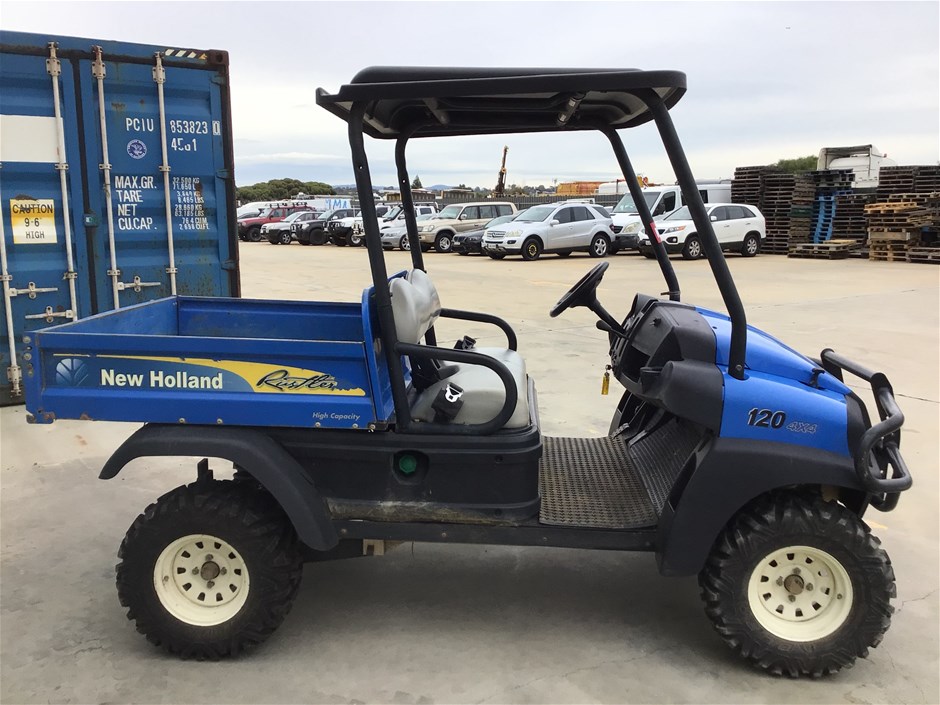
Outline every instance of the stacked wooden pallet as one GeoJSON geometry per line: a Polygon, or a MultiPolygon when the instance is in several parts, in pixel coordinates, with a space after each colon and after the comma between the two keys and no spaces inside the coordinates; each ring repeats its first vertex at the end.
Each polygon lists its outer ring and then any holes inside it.
{"type": "Polygon", "coordinates": [[[853,255],[860,247],[859,241],[852,239],[832,239],[826,242],[810,242],[791,245],[787,256],[797,258],[834,259],[845,259],[853,255]]]}
{"type": "Polygon", "coordinates": [[[764,175],[763,204],[761,208],[766,220],[766,238],[762,250],[770,254],[788,254],[792,245],[808,242],[810,238],[810,229],[815,188],[811,177],[803,174],[773,173],[764,175]]]}
{"type": "Polygon", "coordinates": [[[763,212],[764,177],[769,174],[783,173],[779,168],[770,166],[749,166],[736,168],[734,174],[731,187],[731,202],[753,205],[763,212]]]}
{"type": "Polygon", "coordinates": [[[873,194],[841,194],[835,196],[835,213],[833,218],[831,239],[849,239],[856,240],[860,246],[866,243],[868,236],[868,220],[864,211],[865,206],[872,202],[873,194]]]}
{"type": "Polygon", "coordinates": [[[931,223],[931,218],[926,209],[913,200],[908,199],[902,200],[900,195],[895,195],[892,200],[873,203],[865,207],[865,212],[869,219],[868,230],[869,259],[879,261],[907,261],[907,248],[921,244],[921,234],[923,227],[931,223]]]}

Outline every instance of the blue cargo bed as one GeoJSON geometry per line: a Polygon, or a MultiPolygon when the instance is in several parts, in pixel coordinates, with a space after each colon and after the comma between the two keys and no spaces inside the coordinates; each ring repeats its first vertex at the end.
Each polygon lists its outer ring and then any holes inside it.
{"type": "Polygon", "coordinates": [[[36,332],[26,338],[29,360],[25,373],[29,411],[38,423],[48,423],[62,418],[144,422],[369,429],[380,425],[390,417],[392,406],[387,373],[372,330],[368,290],[360,303],[293,302],[191,297],[169,297],[36,332]]]}

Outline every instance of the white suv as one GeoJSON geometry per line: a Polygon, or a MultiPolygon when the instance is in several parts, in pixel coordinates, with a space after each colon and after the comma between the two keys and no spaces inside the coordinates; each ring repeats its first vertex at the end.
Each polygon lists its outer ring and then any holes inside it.
{"type": "Polygon", "coordinates": [[[604,208],[593,204],[581,202],[562,202],[531,207],[507,224],[488,230],[484,233],[482,245],[483,252],[493,259],[500,259],[510,254],[521,254],[523,259],[529,261],[537,259],[545,251],[564,257],[575,251],[586,251],[593,257],[606,257],[611,251],[611,219],[604,208]]]}
{"type": "MultiPolygon", "coordinates": [[[[745,258],[757,255],[766,236],[765,217],[752,205],[721,203],[716,204],[705,204],[714,232],[723,251],[739,251],[745,258]]],[[[688,207],[685,206],[663,219],[656,221],[656,227],[667,253],[681,253],[684,259],[697,259],[704,256],[702,244],[688,207]]],[[[649,239],[644,233],[639,242],[639,250],[647,257],[652,259],[655,255],[649,239]]]]}

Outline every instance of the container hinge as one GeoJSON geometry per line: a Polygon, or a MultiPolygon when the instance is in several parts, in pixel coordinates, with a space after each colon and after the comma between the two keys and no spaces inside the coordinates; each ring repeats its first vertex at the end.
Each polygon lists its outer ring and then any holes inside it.
{"type": "Polygon", "coordinates": [[[222,179],[231,179],[231,171],[227,169],[220,169],[216,171],[216,177],[222,179]]]}
{"type": "Polygon", "coordinates": [[[220,85],[229,85],[228,77],[224,75],[218,74],[214,74],[210,80],[213,83],[220,85]]]}
{"type": "Polygon", "coordinates": [[[168,274],[177,274],[178,272],[178,268],[174,267],[166,267],[164,271],[168,274]]]}
{"type": "Polygon", "coordinates": [[[55,318],[65,318],[70,320],[74,318],[74,313],[72,310],[58,311],[54,311],[51,306],[47,306],[44,313],[38,314],[33,314],[24,316],[25,319],[45,319],[47,323],[52,323],[55,318]]]}
{"type": "Polygon", "coordinates": [[[135,276],[133,282],[126,284],[123,282],[117,282],[118,290],[121,291],[131,289],[139,293],[144,287],[156,287],[161,286],[161,282],[142,282],[139,276],[135,276]]]}
{"type": "Polygon", "coordinates": [[[158,168],[160,172],[163,172],[170,173],[172,168],[168,165],[159,165],[158,168]]]}
{"type": "Polygon", "coordinates": [[[228,271],[234,271],[236,268],[236,262],[232,259],[228,259],[221,262],[221,269],[228,271]]]}
{"type": "Polygon", "coordinates": [[[92,73],[94,78],[103,80],[106,76],[106,68],[102,58],[102,50],[100,46],[93,46],[92,49],[95,54],[95,59],[92,63],[92,73]]]}
{"type": "Polygon", "coordinates": [[[21,392],[22,370],[18,365],[14,364],[7,367],[7,378],[12,386],[12,396],[20,396],[21,392]]]}
{"type": "Polygon", "coordinates": [[[109,171],[112,169],[112,165],[108,163],[106,164],[102,163],[104,164],[99,164],[99,169],[104,171],[105,170],[109,171]]]}
{"type": "Polygon", "coordinates": [[[67,171],[69,167],[67,163],[61,162],[60,163],[56,163],[54,166],[57,171],[67,171]]]}
{"type": "Polygon", "coordinates": [[[61,72],[61,63],[57,57],[57,53],[56,52],[58,44],[55,42],[49,42],[48,47],[50,51],[50,57],[46,59],[46,70],[51,76],[56,77],[60,76],[61,72]]]}
{"type": "Polygon", "coordinates": [[[22,295],[26,295],[31,299],[35,299],[38,294],[43,293],[56,292],[59,288],[51,287],[37,287],[35,282],[29,282],[27,289],[22,289],[10,288],[9,291],[11,297],[22,295]]]}
{"type": "Polygon", "coordinates": [[[162,64],[162,52],[155,52],[156,66],[152,68],[153,82],[160,84],[165,83],[166,79],[165,69],[162,64]]]}
{"type": "Polygon", "coordinates": [[[3,274],[1,275],[0,276],[0,283],[4,282],[8,282],[12,281],[13,277],[12,275],[8,274],[3,274]]]}
{"type": "Polygon", "coordinates": [[[74,271],[66,271],[63,275],[63,280],[78,280],[78,273],[74,271]]]}

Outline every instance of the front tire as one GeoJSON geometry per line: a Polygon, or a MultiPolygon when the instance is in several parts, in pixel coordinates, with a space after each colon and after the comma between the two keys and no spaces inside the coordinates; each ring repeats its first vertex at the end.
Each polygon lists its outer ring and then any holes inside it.
{"type": "Polygon", "coordinates": [[[504,259],[506,255],[503,253],[486,252],[488,253],[486,253],[488,257],[494,260],[500,260],[504,259]]]}
{"type": "Polygon", "coordinates": [[[610,246],[610,241],[607,236],[602,233],[599,233],[593,237],[589,247],[589,253],[592,258],[601,258],[605,257],[609,254],[610,246]]]}
{"type": "Polygon", "coordinates": [[[277,502],[254,482],[208,481],[175,488],[147,508],[132,524],[120,548],[116,575],[119,598],[136,627],[152,643],[184,658],[215,659],[236,655],[263,642],[275,631],[289,611],[302,579],[302,561],[293,527],[277,502]]]}
{"type": "Polygon", "coordinates": [[[522,259],[526,261],[533,261],[538,259],[542,252],[542,245],[540,240],[535,237],[529,237],[523,244],[521,251],[522,259]]]}
{"type": "Polygon", "coordinates": [[[399,242],[399,246],[402,251],[410,251],[411,244],[407,234],[402,236],[399,242]]]}
{"type": "Polygon", "coordinates": [[[727,644],[752,664],[777,675],[820,677],[851,666],[858,657],[866,657],[869,649],[878,645],[889,626],[893,610],[889,602],[897,594],[890,560],[866,524],[845,507],[812,494],[776,494],[762,498],[741,512],[717,540],[699,580],[708,617],[727,644]]]}
{"type": "Polygon", "coordinates": [[[435,251],[442,253],[449,253],[452,249],[452,236],[448,231],[437,235],[434,246],[435,251]]]}
{"type": "Polygon", "coordinates": [[[683,258],[687,260],[692,260],[700,258],[703,256],[703,251],[701,241],[697,235],[688,235],[681,253],[683,258]]]}
{"type": "Polygon", "coordinates": [[[292,236],[289,230],[285,232],[281,232],[279,236],[279,240],[280,244],[290,245],[292,241],[292,236]]]}
{"type": "Polygon", "coordinates": [[[247,237],[249,241],[254,242],[260,242],[262,238],[261,230],[260,226],[252,226],[247,232],[247,237]]]}

